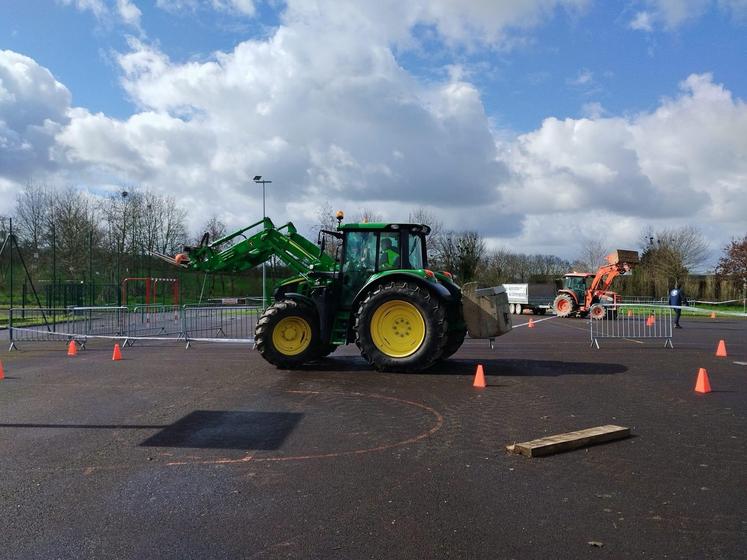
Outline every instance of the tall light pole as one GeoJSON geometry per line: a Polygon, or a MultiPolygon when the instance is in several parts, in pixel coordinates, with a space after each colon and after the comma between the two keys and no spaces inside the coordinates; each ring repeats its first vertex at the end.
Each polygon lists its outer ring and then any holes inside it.
{"type": "MultiPolygon", "coordinates": [[[[273,182],[269,180],[263,180],[262,176],[258,175],[253,177],[253,181],[258,184],[262,184],[262,200],[263,204],[262,208],[262,212],[263,222],[266,217],[265,202],[265,185],[273,182]]],[[[267,307],[266,303],[266,271],[265,264],[263,261],[262,266],[262,305],[264,310],[267,307]]]]}

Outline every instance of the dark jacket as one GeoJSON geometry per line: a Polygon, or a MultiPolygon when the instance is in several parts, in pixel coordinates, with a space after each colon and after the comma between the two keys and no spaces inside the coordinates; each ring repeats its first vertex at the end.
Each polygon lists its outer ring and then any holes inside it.
{"type": "Polygon", "coordinates": [[[675,288],[670,291],[669,296],[669,306],[682,306],[688,303],[683,290],[678,288],[675,288]]]}

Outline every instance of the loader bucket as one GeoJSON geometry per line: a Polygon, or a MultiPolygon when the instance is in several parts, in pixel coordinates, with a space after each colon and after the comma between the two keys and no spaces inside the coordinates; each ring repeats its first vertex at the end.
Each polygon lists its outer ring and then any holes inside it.
{"type": "Polygon", "coordinates": [[[511,331],[512,326],[507,294],[502,286],[497,286],[489,288],[477,289],[477,283],[472,282],[462,285],[462,297],[463,315],[470,338],[495,338],[511,331]]]}

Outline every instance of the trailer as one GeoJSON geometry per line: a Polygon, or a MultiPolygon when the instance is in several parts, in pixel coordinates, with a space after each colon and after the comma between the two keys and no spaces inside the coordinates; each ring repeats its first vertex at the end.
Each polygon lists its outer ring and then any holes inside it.
{"type": "Polygon", "coordinates": [[[524,284],[502,284],[507,293],[510,313],[515,314],[521,314],[526,310],[530,310],[535,314],[543,315],[551,308],[558,289],[554,283],[526,283],[524,284]]]}

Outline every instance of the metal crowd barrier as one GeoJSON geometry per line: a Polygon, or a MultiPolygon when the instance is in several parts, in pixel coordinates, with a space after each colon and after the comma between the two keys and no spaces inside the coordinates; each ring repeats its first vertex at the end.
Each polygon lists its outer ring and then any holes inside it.
{"type": "Polygon", "coordinates": [[[14,343],[20,341],[28,341],[75,340],[84,345],[87,338],[98,337],[123,337],[127,330],[127,307],[75,307],[73,308],[48,308],[44,309],[34,308],[14,308],[9,310],[9,329],[10,349],[14,348],[14,343]]]}
{"type": "Polygon", "coordinates": [[[88,339],[99,338],[122,340],[124,344],[132,344],[138,340],[184,340],[188,348],[191,341],[253,343],[255,326],[262,308],[254,306],[241,306],[225,307],[144,305],[136,307],[131,311],[124,307],[24,308],[14,308],[9,310],[8,334],[11,351],[18,342],[65,341],[74,340],[83,346],[88,339]]]}
{"type": "Polygon", "coordinates": [[[132,338],[143,337],[170,337],[183,338],[184,334],[180,306],[172,305],[142,305],[136,307],[128,313],[128,326],[127,335],[132,338]]]}
{"type": "Polygon", "coordinates": [[[253,341],[256,322],[261,309],[253,306],[229,306],[211,307],[186,305],[182,310],[182,331],[188,346],[190,340],[221,339],[228,341],[242,340],[253,341]]]}
{"type": "Polygon", "coordinates": [[[599,339],[624,339],[631,340],[654,339],[664,339],[664,347],[674,348],[672,343],[673,331],[673,310],[670,306],[634,304],[619,304],[615,306],[606,306],[606,317],[599,320],[589,319],[591,341],[590,346],[594,346],[599,349],[599,339]]]}

